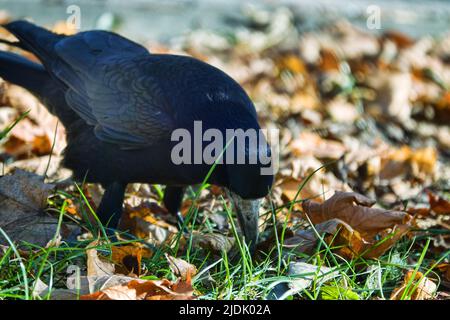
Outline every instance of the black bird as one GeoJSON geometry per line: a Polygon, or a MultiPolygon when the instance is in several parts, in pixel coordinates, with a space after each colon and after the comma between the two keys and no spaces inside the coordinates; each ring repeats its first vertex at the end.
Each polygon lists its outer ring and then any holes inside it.
{"type": "MultiPolygon", "coordinates": [[[[100,184],[106,189],[97,212],[101,222],[111,228],[116,228],[121,215],[126,184],[136,182],[166,185],[163,202],[170,213],[178,214],[186,186],[202,183],[212,167],[211,163],[174,163],[170,153],[179,141],[171,141],[173,130],[181,128],[194,135],[194,121],[201,121],[203,130],[216,129],[225,135],[226,129],[259,130],[256,111],[252,102],[239,84],[219,69],[191,57],[166,54],[152,54],[144,47],[112,32],[93,30],[70,36],[59,35],[26,21],[16,21],[2,25],[19,40],[8,43],[34,54],[42,65],[10,52],[0,52],[0,76],[5,80],[28,89],[55,115],[66,128],[67,146],[64,152],[64,166],[72,170],[75,179],[100,184]]],[[[262,163],[259,156],[270,156],[270,149],[264,137],[255,145],[246,140],[240,144],[236,143],[231,147],[224,140],[225,154],[234,151],[234,163],[228,161],[216,164],[207,182],[227,188],[235,206],[239,222],[248,244],[254,249],[258,236],[258,212],[260,199],[267,195],[273,182],[273,174],[261,174],[262,163]],[[243,151],[245,163],[236,163],[236,155],[243,151]],[[249,159],[256,154],[258,162],[250,163],[249,159]]],[[[203,142],[201,152],[206,147],[203,142]]]]}

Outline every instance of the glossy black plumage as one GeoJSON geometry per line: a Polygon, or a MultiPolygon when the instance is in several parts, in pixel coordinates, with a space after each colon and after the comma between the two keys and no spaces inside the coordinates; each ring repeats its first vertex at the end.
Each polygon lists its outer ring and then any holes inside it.
{"type": "MultiPolygon", "coordinates": [[[[90,31],[71,36],[60,36],[25,21],[16,21],[3,26],[19,39],[20,47],[35,54],[42,61],[42,66],[10,53],[0,52],[0,77],[31,90],[66,127],[68,144],[65,153],[64,165],[73,170],[76,179],[103,184],[107,191],[99,209],[103,223],[115,213],[116,217],[110,223],[114,228],[117,222],[126,183],[143,182],[169,185],[166,204],[172,212],[178,210],[183,187],[202,182],[210,169],[210,165],[174,164],[171,158],[171,151],[176,142],[171,141],[170,136],[174,129],[184,128],[193,133],[193,121],[202,121],[203,129],[214,128],[225,132],[225,129],[259,129],[255,108],[241,86],[220,70],[196,59],[185,56],[150,54],[144,47],[113,33],[102,31],[90,31]]],[[[254,199],[266,196],[274,178],[270,175],[260,175],[261,164],[218,165],[208,182],[225,187],[244,199],[254,199]]]]}

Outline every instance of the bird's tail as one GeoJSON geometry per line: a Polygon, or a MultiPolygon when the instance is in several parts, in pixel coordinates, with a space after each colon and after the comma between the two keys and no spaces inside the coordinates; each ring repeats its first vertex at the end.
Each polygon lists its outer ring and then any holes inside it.
{"type": "Polygon", "coordinates": [[[63,124],[66,127],[79,118],[67,104],[64,95],[64,90],[47,72],[42,65],[29,60],[15,53],[0,51],[0,77],[7,81],[22,87],[26,89],[36,96],[47,108],[53,114],[58,117],[63,124]]]}

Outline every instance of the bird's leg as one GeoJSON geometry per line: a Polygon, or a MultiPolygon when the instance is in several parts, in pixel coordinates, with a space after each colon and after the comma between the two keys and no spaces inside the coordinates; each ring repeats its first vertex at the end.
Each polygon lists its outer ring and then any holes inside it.
{"type": "Polygon", "coordinates": [[[126,185],[125,183],[114,182],[104,186],[105,190],[100,204],[98,208],[96,213],[99,219],[104,226],[112,229],[116,229],[122,214],[122,208],[123,204],[126,185]]]}
{"type": "MultiPolygon", "coordinates": [[[[184,224],[184,220],[182,215],[180,211],[185,190],[185,187],[173,186],[166,186],[164,193],[163,203],[168,211],[176,216],[181,229],[184,224]]],[[[182,230],[185,231],[187,230],[182,230]]]]}

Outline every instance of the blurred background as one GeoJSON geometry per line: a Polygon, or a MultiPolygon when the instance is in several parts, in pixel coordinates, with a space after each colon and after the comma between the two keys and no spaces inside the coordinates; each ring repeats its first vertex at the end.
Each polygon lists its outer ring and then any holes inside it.
{"type": "MultiPolygon", "coordinates": [[[[70,34],[95,28],[115,31],[143,44],[152,52],[189,54],[221,68],[242,84],[254,102],[263,126],[280,129],[281,176],[298,179],[328,159],[342,161],[317,185],[326,183],[330,190],[354,190],[377,197],[387,195],[389,204],[411,198],[424,186],[446,178],[450,152],[449,113],[450,95],[448,88],[450,81],[450,2],[442,0],[419,1],[357,0],[342,1],[334,0],[268,0],[260,1],[214,0],[171,0],[167,1],[139,0],[120,1],[116,0],[73,1],[53,0],[0,0],[0,21],[22,18],[30,19],[57,32],[70,34]],[[402,177],[409,174],[408,186],[392,193],[392,179],[402,177]],[[401,170],[389,162],[404,161],[401,170]],[[411,156],[421,154],[417,163],[412,164],[411,156]],[[435,176],[440,164],[442,177],[435,176]]],[[[7,141],[3,158],[8,162],[49,153],[54,128],[36,118],[30,125],[39,127],[36,135],[49,138],[36,142],[29,130],[20,137],[20,127],[15,141],[7,141]]],[[[9,99],[7,89],[4,105],[13,104],[2,126],[24,109],[13,105],[23,99],[22,92],[9,99]]],[[[53,148],[57,153],[64,148],[64,133],[53,148]]],[[[8,39],[12,37],[2,30],[1,35],[8,39]]],[[[310,195],[324,193],[317,188],[310,195]]]]}
{"type": "MultiPolygon", "coordinates": [[[[29,17],[41,24],[48,24],[58,20],[66,20],[68,6],[77,5],[82,9],[81,30],[96,28],[109,28],[113,26],[122,33],[137,40],[148,40],[169,41],[173,38],[199,28],[212,29],[223,33],[234,29],[239,19],[252,14],[249,8],[253,6],[266,9],[270,11],[280,6],[287,6],[292,13],[294,26],[300,31],[308,31],[344,18],[360,27],[365,27],[368,14],[367,10],[371,6],[378,6],[381,11],[381,26],[377,32],[393,28],[416,37],[428,34],[441,35],[449,29],[450,17],[450,6],[448,0],[429,0],[425,1],[411,0],[351,0],[343,2],[338,0],[266,0],[256,1],[224,0],[131,0],[127,1],[113,0],[75,0],[71,1],[57,0],[0,0],[0,7],[16,17],[29,17]]],[[[260,14],[259,19],[265,19],[260,14]]]]}

